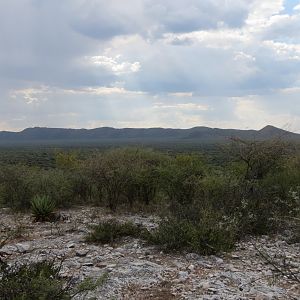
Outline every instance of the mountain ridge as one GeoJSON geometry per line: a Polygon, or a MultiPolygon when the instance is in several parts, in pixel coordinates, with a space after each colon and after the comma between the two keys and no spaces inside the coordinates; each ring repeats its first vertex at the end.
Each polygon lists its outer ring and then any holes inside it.
{"type": "Polygon", "coordinates": [[[249,140],[263,140],[275,138],[281,138],[289,140],[300,140],[300,134],[295,133],[288,131],[269,125],[259,130],[249,129],[232,129],[212,128],[204,126],[199,126],[187,129],[181,129],[154,127],[150,128],[124,128],[102,127],[91,129],[54,128],[42,127],[31,127],[18,132],[6,131],[0,131],[0,142],[24,141],[28,142],[32,141],[69,140],[80,140],[84,141],[93,140],[130,140],[134,139],[143,140],[185,140],[201,142],[220,142],[225,141],[233,137],[249,140]]]}

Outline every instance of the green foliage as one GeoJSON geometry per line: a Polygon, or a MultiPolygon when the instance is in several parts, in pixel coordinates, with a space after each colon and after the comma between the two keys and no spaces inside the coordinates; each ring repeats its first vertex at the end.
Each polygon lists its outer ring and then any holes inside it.
{"type": "Polygon", "coordinates": [[[45,196],[36,196],[32,199],[31,204],[31,208],[35,221],[39,222],[51,221],[55,219],[55,215],[54,211],[55,207],[55,203],[53,201],[50,197],[43,195],[45,196]]]}
{"type": "Polygon", "coordinates": [[[51,198],[57,207],[71,207],[74,197],[74,190],[75,182],[73,182],[72,174],[62,170],[56,169],[46,171],[41,169],[36,171],[30,183],[30,187],[34,195],[46,195],[51,198]]]}
{"type": "Polygon", "coordinates": [[[133,157],[130,170],[130,180],[125,188],[125,195],[127,196],[127,200],[132,207],[134,201],[144,203],[142,204],[148,205],[153,202],[158,192],[159,184],[159,168],[163,163],[166,158],[162,155],[158,153],[148,150],[135,149],[130,153],[133,157]]]}
{"type": "Polygon", "coordinates": [[[0,170],[0,203],[9,207],[20,210],[30,209],[31,203],[31,199],[36,195],[47,195],[53,200],[58,207],[68,207],[72,205],[76,199],[80,197],[78,189],[81,186],[78,184],[80,175],[77,173],[73,173],[57,169],[46,170],[33,167],[23,166],[18,165],[16,166],[8,165],[10,166],[3,166],[0,170]]]}
{"type": "Polygon", "coordinates": [[[79,163],[78,154],[75,152],[57,152],[55,155],[55,161],[57,168],[64,169],[74,169],[79,163]]]}
{"type": "Polygon", "coordinates": [[[178,155],[177,157],[169,160],[167,164],[160,169],[161,183],[163,189],[166,193],[171,203],[175,203],[177,202],[183,205],[189,205],[195,197],[200,181],[203,178],[205,170],[205,165],[201,156],[195,155],[178,155]]]}
{"type": "MultiPolygon", "coordinates": [[[[81,203],[90,203],[107,206],[113,211],[120,209],[155,211],[168,221],[161,224],[157,233],[157,243],[176,249],[190,249],[203,253],[211,253],[204,244],[211,245],[217,251],[230,248],[222,237],[223,232],[230,235],[229,244],[246,234],[263,234],[283,229],[287,219],[299,218],[300,206],[300,156],[287,144],[280,141],[250,141],[234,140],[230,146],[230,151],[218,150],[215,159],[206,155],[182,153],[160,153],[149,149],[129,148],[119,148],[103,151],[86,150],[85,156],[78,151],[56,153],[56,167],[49,169],[17,165],[3,165],[0,169],[0,201],[2,205],[22,210],[30,208],[32,198],[37,195],[44,195],[52,200],[56,207],[68,207],[81,203]],[[181,238],[177,246],[171,242],[176,240],[176,231],[181,238]],[[222,164],[218,162],[222,156],[222,164]]],[[[101,224],[91,234],[89,239],[101,242],[113,242],[126,235],[140,236],[138,231],[126,232],[114,224],[101,224]]]]}
{"type": "Polygon", "coordinates": [[[87,243],[88,242],[105,244],[106,243],[114,243],[118,241],[123,237],[131,236],[136,238],[140,237],[145,233],[145,229],[132,223],[133,222],[120,223],[115,220],[109,220],[101,223],[95,226],[92,226],[92,230],[86,238],[87,243]]]}
{"type": "Polygon", "coordinates": [[[245,172],[244,176],[246,180],[259,180],[264,178],[267,174],[280,168],[284,158],[287,153],[288,147],[287,143],[277,139],[268,141],[249,141],[238,139],[233,139],[233,143],[231,149],[231,153],[234,159],[238,159],[244,164],[245,168],[245,172]]]}
{"type": "Polygon", "coordinates": [[[95,280],[91,278],[90,277],[86,278],[76,286],[73,289],[72,294],[72,298],[73,298],[78,295],[82,296],[81,297],[81,298],[86,299],[86,296],[88,292],[96,290],[98,287],[103,286],[106,282],[108,278],[108,273],[105,273],[97,279],[95,280]]]}
{"type": "Polygon", "coordinates": [[[59,276],[60,268],[55,266],[53,262],[37,262],[39,263],[25,264],[19,266],[15,264],[11,266],[1,263],[0,276],[0,299],[7,300],[30,300],[35,299],[52,300],[56,300],[72,299],[69,290],[65,286],[66,282],[59,276]]]}
{"type": "Polygon", "coordinates": [[[241,183],[238,177],[234,174],[227,170],[219,171],[221,170],[212,170],[202,179],[199,185],[198,194],[197,192],[198,201],[202,202],[202,206],[206,206],[209,205],[213,210],[218,211],[222,211],[225,215],[229,214],[233,211],[239,206],[242,195],[241,187],[241,183]]]}
{"type": "Polygon", "coordinates": [[[33,192],[30,187],[31,178],[35,169],[32,170],[25,166],[17,165],[9,165],[5,166],[2,166],[0,170],[0,199],[1,203],[10,207],[17,209],[25,209],[29,207],[31,198],[33,197],[33,192]]]}
{"type": "Polygon", "coordinates": [[[227,251],[233,248],[236,237],[236,231],[234,227],[219,220],[218,218],[208,216],[196,223],[187,220],[169,219],[161,223],[158,228],[150,236],[149,240],[153,243],[159,245],[164,249],[170,251],[180,251],[184,250],[205,255],[215,254],[222,251],[227,251]]]}
{"type": "Polygon", "coordinates": [[[34,146],[30,147],[26,146],[26,147],[7,146],[3,147],[0,143],[0,165],[24,165],[34,167],[39,167],[45,169],[50,169],[55,167],[54,152],[52,148],[34,146]]]}
{"type": "Polygon", "coordinates": [[[17,263],[10,265],[0,261],[0,299],[7,300],[31,300],[35,299],[48,300],[69,300],[78,295],[85,297],[88,292],[94,290],[98,287],[104,284],[107,279],[107,273],[105,273],[96,280],[89,278],[87,278],[77,285],[76,286],[73,278],[67,279],[61,277],[60,274],[62,264],[56,266],[55,261],[44,261],[40,262],[18,265],[17,263]]]}
{"type": "Polygon", "coordinates": [[[130,182],[130,171],[131,165],[130,161],[133,159],[127,155],[127,152],[119,149],[111,151],[98,155],[89,163],[93,168],[92,173],[95,180],[105,193],[105,199],[108,205],[111,210],[115,210],[120,202],[122,195],[123,195],[125,186],[130,182]]]}
{"type": "Polygon", "coordinates": [[[111,210],[116,210],[117,207],[122,204],[128,204],[132,206],[134,202],[140,201],[145,203],[147,205],[155,198],[158,186],[158,180],[157,169],[162,160],[162,155],[156,153],[151,151],[133,148],[127,148],[123,149],[117,149],[98,154],[88,160],[87,163],[89,171],[89,175],[96,188],[98,193],[111,210]]]}

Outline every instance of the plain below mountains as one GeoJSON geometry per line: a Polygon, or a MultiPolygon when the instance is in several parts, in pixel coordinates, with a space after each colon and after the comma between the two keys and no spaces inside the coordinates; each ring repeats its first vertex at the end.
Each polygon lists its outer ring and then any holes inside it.
{"type": "Polygon", "coordinates": [[[70,141],[82,142],[95,141],[106,141],[106,140],[123,142],[138,141],[144,142],[151,141],[163,142],[170,141],[174,141],[204,143],[224,142],[230,140],[230,138],[238,138],[248,140],[265,140],[277,138],[281,138],[285,140],[300,141],[300,134],[291,132],[268,125],[260,130],[250,130],[224,129],[204,127],[196,127],[188,129],[154,128],[129,128],[119,129],[108,127],[104,127],[92,129],[75,129],[55,128],[37,127],[24,129],[23,131],[18,132],[0,131],[0,143],[15,143],[24,142],[29,143],[33,142],[70,141]]]}

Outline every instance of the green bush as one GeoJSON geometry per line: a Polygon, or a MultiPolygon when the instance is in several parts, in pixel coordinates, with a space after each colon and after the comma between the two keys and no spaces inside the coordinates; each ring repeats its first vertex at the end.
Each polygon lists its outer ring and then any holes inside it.
{"type": "Polygon", "coordinates": [[[31,204],[31,210],[34,217],[35,221],[39,222],[51,221],[55,219],[55,212],[54,214],[55,205],[54,201],[49,197],[44,195],[45,196],[36,196],[32,199],[31,204]]]}
{"type": "Polygon", "coordinates": [[[275,172],[270,172],[263,178],[259,180],[243,181],[240,182],[241,196],[240,204],[235,209],[235,215],[239,221],[239,226],[240,234],[265,234],[284,229],[291,218],[299,216],[300,208],[300,202],[299,197],[300,193],[300,169],[296,167],[296,164],[287,161],[282,163],[281,167],[275,172]]]}
{"type": "Polygon", "coordinates": [[[193,200],[197,192],[200,182],[204,175],[206,167],[201,156],[197,155],[179,155],[175,158],[170,159],[165,165],[160,168],[160,179],[162,188],[167,195],[171,204],[175,203],[179,203],[185,205],[189,205],[193,200]]]}
{"type": "Polygon", "coordinates": [[[107,274],[106,273],[97,280],[92,280],[91,278],[87,278],[78,284],[76,286],[74,278],[65,279],[61,277],[60,273],[62,265],[56,266],[55,261],[43,261],[41,262],[24,264],[20,265],[16,263],[9,265],[3,262],[0,262],[0,300],[7,300],[69,300],[78,295],[85,297],[88,291],[92,291],[103,284],[107,278],[107,274]]]}
{"type": "Polygon", "coordinates": [[[91,168],[90,172],[99,192],[101,188],[101,194],[108,207],[113,211],[117,208],[120,203],[123,195],[124,198],[124,189],[127,184],[131,181],[130,172],[131,165],[130,160],[126,154],[126,151],[119,149],[114,150],[99,154],[96,155],[92,158],[88,162],[91,168]]]}
{"type": "Polygon", "coordinates": [[[129,170],[128,175],[131,177],[127,184],[124,188],[124,193],[130,206],[132,207],[134,203],[139,203],[148,206],[155,200],[159,191],[159,168],[163,163],[166,158],[165,156],[156,152],[150,150],[140,149],[131,149],[131,151],[126,154],[132,156],[130,172],[129,170]]]}
{"type": "MultiPolygon", "coordinates": [[[[222,173],[229,174],[228,178],[235,178],[236,183],[232,185],[228,184],[223,191],[223,196],[219,208],[223,210],[223,214],[228,216],[235,220],[238,225],[240,237],[246,234],[265,234],[283,229],[285,225],[283,219],[287,217],[295,216],[299,210],[300,204],[296,197],[299,184],[300,176],[299,168],[297,164],[300,160],[293,155],[293,149],[286,143],[280,140],[260,141],[245,141],[236,139],[231,146],[231,160],[228,166],[222,173]],[[231,200],[227,196],[231,195],[231,200]]],[[[212,203],[214,198],[208,197],[212,203]]]]}
{"type": "Polygon", "coordinates": [[[74,196],[74,188],[75,184],[72,179],[71,174],[67,171],[55,169],[45,171],[40,169],[34,174],[36,175],[32,177],[32,181],[30,183],[30,187],[34,195],[46,195],[52,199],[57,207],[69,207],[73,204],[74,196]]]}
{"type": "Polygon", "coordinates": [[[66,282],[59,276],[60,269],[59,267],[55,267],[53,262],[40,262],[31,264],[17,265],[15,264],[11,266],[1,263],[0,276],[0,299],[7,300],[30,300],[34,299],[53,300],[58,300],[71,299],[71,295],[70,290],[65,286],[66,282]]]}
{"type": "Polygon", "coordinates": [[[285,142],[279,139],[270,140],[264,141],[252,141],[237,139],[232,139],[232,143],[230,151],[232,156],[232,161],[238,161],[244,165],[244,180],[258,180],[262,179],[270,173],[276,171],[280,169],[284,160],[290,149],[290,146],[285,142]]]}
{"type": "Polygon", "coordinates": [[[30,168],[26,166],[18,165],[9,165],[5,166],[2,166],[0,170],[0,198],[1,204],[15,209],[22,210],[26,209],[30,207],[30,201],[34,194],[31,188],[30,182],[36,171],[36,168],[30,168]]]}
{"type": "Polygon", "coordinates": [[[125,148],[123,149],[116,149],[97,154],[90,158],[86,163],[90,180],[95,186],[99,196],[99,200],[104,202],[111,210],[115,211],[117,207],[124,204],[132,207],[135,202],[142,202],[147,205],[154,199],[157,193],[159,184],[158,179],[158,166],[160,165],[163,156],[150,150],[146,150],[133,148],[125,148]]]}
{"type": "Polygon", "coordinates": [[[92,243],[99,243],[103,244],[108,243],[114,243],[118,241],[123,237],[129,236],[138,238],[143,236],[145,229],[132,223],[133,222],[120,223],[114,220],[109,220],[101,223],[95,226],[92,226],[92,231],[86,236],[86,241],[92,243]]]}
{"type": "Polygon", "coordinates": [[[48,170],[40,169],[35,167],[23,166],[18,165],[16,166],[5,166],[0,169],[0,201],[2,204],[15,209],[22,210],[29,209],[31,205],[31,199],[36,195],[47,195],[54,201],[57,206],[66,207],[70,206],[72,204],[74,197],[74,188],[75,184],[72,179],[71,174],[65,171],[52,169],[48,170]]]}
{"type": "Polygon", "coordinates": [[[186,251],[198,253],[204,255],[216,254],[222,251],[227,251],[232,249],[237,238],[235,226],[223,221],[222,222],[214,217],[207,217],[196,223],[187,220],[169,219],[162,222],[159,226],[148,238],[150,242],[159,246],[168,251],[186,251]]]}

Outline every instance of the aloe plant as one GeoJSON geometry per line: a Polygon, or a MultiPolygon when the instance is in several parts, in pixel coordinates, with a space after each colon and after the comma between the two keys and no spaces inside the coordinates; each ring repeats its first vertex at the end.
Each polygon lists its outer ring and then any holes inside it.
{"type": "Polygon", "coordinates": [[[33,198],[31,202],[31,208],[35,221],[39,221],[43,222],[46,221],[50,221],[54,219],[55,215],[54,213],[55,205],[54,201],[52,201],[50,197],[46,196],[45,195],[41,196],[38,195],[33,198]]]}

